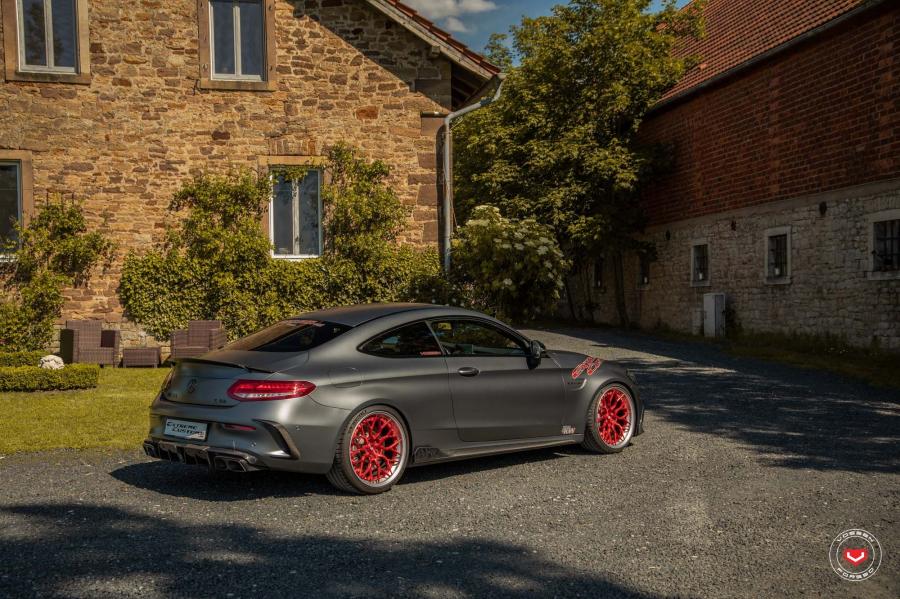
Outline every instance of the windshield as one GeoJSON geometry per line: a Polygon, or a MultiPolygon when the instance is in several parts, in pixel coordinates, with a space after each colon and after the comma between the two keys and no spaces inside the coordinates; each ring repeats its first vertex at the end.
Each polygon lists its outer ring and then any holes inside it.
{"type": "Polygon", "coordinates": [[[238,340],[226,346],[227,350],[268,352],[279,353],[295,353],[308,351],[330,341],[351,329],[349,326],[320,321],[295,319],[282,321],[260,331],[238,340]]]}

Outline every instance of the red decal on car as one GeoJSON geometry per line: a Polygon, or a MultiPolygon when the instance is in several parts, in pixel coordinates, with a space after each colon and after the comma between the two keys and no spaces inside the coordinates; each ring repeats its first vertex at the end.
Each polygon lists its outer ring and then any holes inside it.
{"type": "Polygon", "coordinates": [[[571,374],[573,379],[577,379],[582,373],[586,373],[588,377],[591,376],[599,369],[602,364],[602,360],[598,358],[588,357],[574,369],[571,374]]]}

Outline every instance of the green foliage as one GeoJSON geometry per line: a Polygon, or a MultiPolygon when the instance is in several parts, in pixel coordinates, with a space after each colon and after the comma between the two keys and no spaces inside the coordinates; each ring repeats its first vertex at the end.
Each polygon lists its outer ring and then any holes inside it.
{"type": "MultiPolygon", "coordinates": [[[[125,262],[119,292],[128,315],[158,339],[167,339],[172,331],[185,327],[190,319],[221,319],[232,337],[242,336],[288,316],[330,306],[382,301],[410,300],[416,278],[435,275],[439,267],[436,252],[397,245],[394,241],[405,223],[407,213],[394,192],[387,187],[388,168],[382,162],[368,162],[342,143],[330,150],[326,169],[331,181],[322,188],[327,217],[325,223],[326,251],[321,258],[298,261],[274,260],[271,245],[259,224],[270,196],[269,178],[245,172],[223,177],[204,175],[187,184],[176,196],[170,209],[186,213],[181,223],[169,232],[165,245],[144,254],[130,253],[125,262]]],[[[305,176],[307,168],[285,167],[277,174],[288,179],[305,176]]]]}
{"type": "Polygon", "coordinates": [[[88,232],[86,220],[79,203],[47,202],[27,227],[17,226],[16,235],[18,242],[8,244],[15,257],[3,264],[5,280],[5,296],[0,302],[0,348],[8,350],[30,350],[43,348],[49,344],[53,331],[53,322],[60,317],[64,299],[61,292],[66,287],[83,285],[97,265],[110,257],[113,249],[111,242],[98,232],[88,232]]]}
{"type": "Polygon", "coordinates": [[[21,351],[17,352],[0,352],[0,367],[34,366],[38,365],[42,357],[48,354],[44,351],[21,351]]]}
{"type": "Polygon", "coordinates": [[[328,207],[328,217],[326,223],[326,253],[351,260],[364,262],[371,261],[394,249],[393,242],[402,230],[410,212],[401,204],[395,192],[385,183],[390,171],[387,165],[379,160],[369,162],[361,158],[356,151],[342,143],[329,150],[327,168],[332,180],[323,188],[323,201],[328,207]]]}
{"type": "Polygon", "coordinates": [[[94,388],[98,384],[100,369],[99,365],[87,364],[71,364],[60,370],[43,369],[36,366],[24,366],[0,367],[0,392],[26,392],[81,389],[94,388]]]}
{"type": "Polygon", "coordinates": [[[472,219],[461,227],[453,245],[453,265],[450,279],[445,283],[440,276],[429,282],[431,286],[419,291],[422,296],[438,302],[462,305],[521,322],[551,311],[560,297],[564,274],[570,266],[555,240],[552,229],[530,218],[517,221],[502,217],[498,208],[491,206],[480,206],[474,210],[472,219]]]}
{"type": "Polygon", "coordinates": [[[639,146],[634,137],[647,110],[681,77],[692,62],[673,57],[672,50],[678,38],[700,34],[700,5],[696,2],[681,12],[668,0],[660,13],[649,12],[650,0],[574,0],[554,8],[551,16],[524,19],[513,31],[513,49],[520,66],[509,68],[503,97],[489,108],[467,115],[455,130],[457,213],[465,220],[477,204],[497,205],[505,215],[515,218],[533,217],[551,227],[565,250],[575,255],[585,251],[640,248],[632,239],[645,223],[635,197],[640,186],[658,167],[658,150],[639,146]]]}

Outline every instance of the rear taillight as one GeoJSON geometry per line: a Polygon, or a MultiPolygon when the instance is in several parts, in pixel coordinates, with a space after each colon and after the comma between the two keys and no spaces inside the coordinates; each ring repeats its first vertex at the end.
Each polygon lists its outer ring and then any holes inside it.
{"type": "Polygon", "coordinates": [[[315,384],[305,381],[283,381],[261,380],[239,380],[232,385],[227,392],[229,397],[237,401],[246,402],[285,400],[303,397],[311,393],[315,388],[315,384]]]}

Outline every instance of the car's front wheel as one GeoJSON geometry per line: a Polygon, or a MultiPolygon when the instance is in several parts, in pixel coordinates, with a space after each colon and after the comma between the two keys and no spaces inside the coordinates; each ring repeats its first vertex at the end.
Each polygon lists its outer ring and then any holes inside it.
{"type": "Polygon", "coordinates": [[[342,491],[365,494],[376,494],[386,492],[400,479],[407,465],[409,453],[409,435],[403,420],[396,411],[385,406],[370,406],[362,410],[349,420],[341,434],[336,450],[334,464],[326,476],[333,485],[342,491]]]}
{"type": "Polygon", "coordinates": [[[628,389],[620,384],[611,384],[600,391],[591,403],[588,410],[584,440],[582,444],[586,449],[599,453],[616,453],[622,451],[629,443],[634,433],[636,412],[634,399],[628,389]]]}

